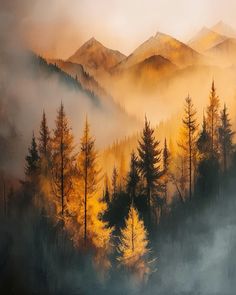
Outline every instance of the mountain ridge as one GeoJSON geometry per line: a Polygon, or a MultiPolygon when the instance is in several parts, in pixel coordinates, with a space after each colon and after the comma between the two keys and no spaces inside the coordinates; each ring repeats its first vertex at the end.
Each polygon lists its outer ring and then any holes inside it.
{"type": "Polygon", "coordinates": [[[180,41],[168,35],[163,33],[157,32],[156,34],[148,39],[135,49],[131,54],[118,64],[116,68],[120,69],[127,68],[140,62],[152,56],[156,55],[160,55],[169,60],[174,64],[181,67],[197,62],[201,61],[201,55],[187,45],[180,41]]]}
{"type": "Polygon", "coordinates": [[[80,47],[79,48],[73,55],[69,57],[66,61],[75,63],[83,65],[86,71],[93,74],[100,69],[107,71],[118,63],[127,56],[117,50],[110,49],[106,47],[101,43],[98,41],[93,37],[92,37],[80,47]]]}

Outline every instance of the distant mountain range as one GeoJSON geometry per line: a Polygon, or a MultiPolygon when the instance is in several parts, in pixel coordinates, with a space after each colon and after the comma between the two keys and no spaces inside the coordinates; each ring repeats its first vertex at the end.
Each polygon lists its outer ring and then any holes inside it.
{"type": "Polygon", "coordinates": [[[106,47],[93,37],[84,44],[70,57],[65,61],[52,61],[65,72],[77,78],[84,87],[94,93],[102,96],[108,93],[119,103],[125,106],[128,112],[132,114],[141,115],[143,111],[142,102],[144,98],[148,101],[147,108],[147,112],[155,112],[154,106],[160,106],[165,109],[162,101],[164,97],[171,101],[171,96],[179,97],[184,95],[184,87],[186,92],[190,91],[197,93],[196,88],[204,89],[199,82],[209,85],[213,76],[223,78],[226,72],[230,81],[235,73],[234,65],[236,64],[236,34],[235,30],[223,22],[219,22],[210,28],[204,27],[188,42],[184,43],[166,34],[159,32],[148,39],[134,50],[130,55],[126,56],[119,51],[110,49],[106,47]],[[170,90],[174,82],[176,89],[174,95],[170,90]],[[224,70],[225,67],[231,67],[232,69],[224,70]],[[206,78],[203,82],[201,75],[206,78]],[[182,86],[177,88],[177,83],[182,86]]]}
{"type": "Polygon", "coordinates": [[[200,62],[202,58],[201,55],[187,45],[168,35],[159,32],[154,36],[153,36],[147,40],[133,51],[133,53],[131,54],[117,65],[116,68],[121,69],[127,68],[132,66],[143,61],[152,56],[158,55],[163,57],[179,67],[183,67],[200,62]]]}
{"type": "Polygon", "coordinates": [[[189,41],[188,45],[196,50],[196,51],[204,53],[207,50],[226,40],[227,38],[226,36],[219,34],[219,33],[207,28],[208,27],[203,27],[196,35],[194,38],[189,41]]]}
{"type": "Polygon", "coordinates": [[[189,41],[188,45],[197,51],[213,59],[213,63],[223,65],[231,65],[236,63],[236,45],[235,47],[236,39],[236,31],[225,23],[221,21],[212,27],[208,28],[204,27],[196,36],[189,41]]]}

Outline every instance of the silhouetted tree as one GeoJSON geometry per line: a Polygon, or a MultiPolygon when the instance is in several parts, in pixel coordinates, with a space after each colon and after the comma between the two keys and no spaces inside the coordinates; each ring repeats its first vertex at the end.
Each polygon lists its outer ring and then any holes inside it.
{"type": "Polygon", "coordinates": [[[170,154],[169,150],[167,146],[167,142],[165,137],[163,152],[163,169],[164,185],[163,184],[164,190],[164,200],[166,203],[167,199],[167,188],[169,180],[169,172],[170,158],[170,154]]]}
{"type": "Polygon", "coordinates": [[[41,173],[42,173],[46,176],[48,174],[51,162],[52,150],[50,132],[47,123],[47,121],[45,111],[43,111],[43,115],[40,127],[39,136],[39,149],[40,163],[41,173]]]}
{"type": "Polygon", "coordinates": [[[196,185],[196,191],[200,197],[208,197],[214,194],[218,194],[219,184],[219,163],[218,158],[216,153],[212,152],[212,144],[210,135],[208,132],[205,117],[203,117],[202,129],[199,135],[197,142],[197,146],[199,155],[199,159],[197,173],[198,173],[196,185]]]}
{"type": "Polygon", "coordinates": [[[127,184],[127,190],[131,200],[134,200],[136,197],[137,190],[137,186],[139,182],[140,177],[139,174],[139,167],[138,158],[134,152],[132,152],[131,155],[129,173],[128,171],[127,184]]]}
{"type": "Polygon", "coordinates": [[[219,136],[220,152],[223,165],[223,172],[225,173],[227,170],[230,157],[232,155],[233,149],[233,137],[234,133],[231,128],[232,126],[229,118],[229,114],[228,114],[226,105],[224,105],[224,107],[221,113],[220,122],[219,132],[219,136]]]}
{"type": "Polygon", "coordinates": [[[140,171],[145,181],[145,186],[147,198],[147,202],[149,218],[149,223],[151,220],[151,202],[153,194],[156,190],[160,188],[158,181],[159,181],[161,174],[161,168],[160,164],[161,160],[161,151],[159,147],[160,142],[155,139],[154,134],[154,129],[150,128],[150,124],[145,116],[145,125],[143,129],[141,139],[139,142],[138,150],[140,161],[139,160],[140,171]]]}
{"type": "Polygon", "coordinates": [[[201,159],[202,158],[206,156],[209,156],[209,154],[211,151],[211,143],[210,136],[207,129],[206,119],[204,115],[203,116],[202,130],[200,132],[199,136],[197,140],[197,145],[198,151],[200,155],[201,159]]]}
{"type": "Polygon", "coordinates": [[[207,108],[207,114],[206,123],[208,132],[210,136],[211,146],[211,153],[217,153],[218,151],[219,136],[218,135],[219,122],[220,120],[219,111],[220,103],[219,98],[216,93],[216,89],[215,87],[214,80],[213,80],[210,94],[209,99],[209,104],[207,108]]]}
{"type": "Polygon", "coordinates": [[[123,153],[121,153],[120,161],[119,174],[118,172],[119,184],[119,191],[120,191],[124,190],[125,182],[126,171],[125,166],[125,158],[123,153]]]}
{"type": "Polygon", "coordinates": [[[105,178],[104,193],[103,198],[107,205],[109,205],[110,201],[110,192],[109,190],[108,177],[106,173],[105,178]]]}
{"type": "Polygon", "coordinates": [[[33,132],[33,134],[31,144],[28,150],[28,154],[26,157],[26,162],[25,173],[28,180],[29,181],[32,183],[36,184],[39,174],[39,157],[37,145],[35,137],[33,132]]]}

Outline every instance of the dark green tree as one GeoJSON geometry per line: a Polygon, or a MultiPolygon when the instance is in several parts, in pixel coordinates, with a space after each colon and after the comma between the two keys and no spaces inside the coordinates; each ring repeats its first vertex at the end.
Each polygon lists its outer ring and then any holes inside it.
{"type": "Polygon", "coordinates": [[[110,201],[110,194],[108,181],[108,177],[109,176],[105,175],[105,181],[104,190],[103,197],[103,201],[106,202],[107,205],[109,205],[110,201]]]}
{"type": "Polygon", "coordinates": [[[44,111],[43,110],[43,114],[40,127],[39,134],[39,140],[38,138],[39,144],[39,149],[40,163],[41,173],[46,176],[48,174],[51,162],[52,150],[50,132],[47,123],[46,115],[44,111]]]}
{"type": "Polygon", "coordinates": [[[202,130],[200,132],[199,136],[197,140],[197,148],[201,158],[208,156],[211,150],[211,143],[210,136],[207,130],[207,128],[206,119],[204,115],[203,116],[202,130]]]}
{"type": "Polygon", "coordinates": [[[25,173],[28,181],[36,184],[39,173],[39,157],[37,145],[35,137],[33,132],[33,134],[31,144],[28,150],[28,154],[26,157],[26,162],[25,173]]]}
{"type": "Polygon", "coordinates": [[[163,152],[163,156],[162,154],[163,160],[163,171],[164,183],[163,187],[164,191],[164,200],[166,203],[167,197],[167,189],[169,178],[169,171],[170,157],[170,153],[167,144],[166,138],[165,137],[163,152]]]}
{"type": "MultiPolygon", "coordinates": [[[[145,124],[142,132],[141,139],[139,142],[138,150],[139,156],[139,165],[141,174],[145,182],[145,188],[147,200],[148,214],[149,222],[151,222],[151,211],[152,199],[157,192],[160,188],[160,183],[159,181],[162,174],[161,167],[161,149],[159,148],[160,142],[155,139],[154,133],[154,129],[150,127],[150,123],[145,116],[145,124]]],[[[153,203],[156,203],[156,200],[153,200],[153,203]]]]}
{"type": "Polygon", "coordinates": [[[134,152],[132,152],[131,155],[129,173],[128,171],[127,182],[127,191],[132,201],[136,198],[137,191],[137,187],[139,182],[140,177],[139,174],[139,167],[138,158],[134,152]]]}
{"type": "Polygon", "coordinates": [[[234,132],[233,132],[231,127],[232,127],[227,109],[226,105],[225,104],[221,114],[220,120],[219,135],[220,153],[222,162],[223,170],[224,174],[227,170],[230,157],[232,155],[233,149],[233,138],[234,132]]]}
{"type": "Polygon", "coordinates": [[[203,119],[202,129],[199,135],[197,142],[197,146],[199,157],[197,172],[196,191],[200,198],[208,198],[213,195],[217,194],[219,190],[219,163],[218,158],[216,153],[212,153],[212,146],[211,137],[207,129],[205,117],[203,119]]]}

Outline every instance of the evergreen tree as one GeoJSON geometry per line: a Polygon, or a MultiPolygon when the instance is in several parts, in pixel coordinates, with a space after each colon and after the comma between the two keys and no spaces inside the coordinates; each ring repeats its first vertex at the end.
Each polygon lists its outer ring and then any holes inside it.
{"type": "Polygon", "coordinates": [[[233,141],[232,143],[234,133],[231,128],[231,123],[229,118],[229,114],[228,114],[226,105],[224,105],[224,107],[221,113],[220,122],[219,132],[219,136],[220,152],[223,165],[223,171],[225,174],[226,170],[227,172],[229,159],[233,151],[233,141]]]}
{"type": "Polygon", "coordinates": [[[95,260],[97,266],[102,266],[105,271],[110,265],[107,255],[109,253],[111,233],[113,229],[108,227],[108,223],[103,220],[103,214],[107,209],[107,205],[102,196],[99,186],[100,178],[99,179],[100,170],[97,163],[97,153],[95,147],[95,141],[90,134],[90,128],[86,117],[86,120],[83,135],[80,144],[80,152],[77,159],[78,175],[77,182],[75,185],[76,189],[76,193],[78,196],[78,208],[77,217],[78,229],[74,232],[73,241],[79,246],[83,245],[84,248],[92,247],[95,251],[96,256],[95,260]]]}
{"type": "Polygon", "coordinates": [[[125,227],[121,231],[120,244],[119,242],[118,248],[119,256],[117,258],[120,264],[129,270],[143,274],[148,272],[147,255],[149,253],[148,244],[147,232],[144,226],[143,222],[139,217],[137,210],[132,205],[129,211],[127,219],[125,221],[125,227]]]}
{"type": "Polygon", "coordinates": [[[169,174],[170,157],[170,153],[168,148],[167,146],[167,142],[165,137],[163,152],[163,169],[164,185],[164,200],[166,203],[167,199],[167,190],[169,174]]]}
{"type": "Polygon", "coordinates": [[[139,167],[138,158],[134,152],[131,153],[130,168],[128,173],[127,182],[127,190],[131,200],[133,200],[136,198],[137,190],[137,186],[139,182],[140,177],[139,174],[139,167]]]}
{"type": "Polygon", "coordinates": [[[39,175],[39,157],[37,145],[35,137],[33,132],[33,134],[31,144],[28,150],[28,154],[26,157],[26,164],[25,173],[28,180],[33,184],[33,183],[36,184],[38,175],[39,175]]]}
{"type": "Polygon", "coordinates": [[[161,160],[161,151],[159,147],[160,142],[155,139],[154,134],[154,129],[150,128],[150,124],[145,116],[145,124],[139,144],[138,151],[140,160],[139,162],[140,170],[141,174],[145,181],[145,186],[147,198],[148,213],[149,223],[151,222],[151,203],[154,192],[160,189],[160,185],[159,181],[161,176],[161,168],[160,164],[161,160]]]}
{"type": "Polygon", "coordinates": [[[83,196],[83,213],[84,219],[83,223],[84,229],[84,241],[85,247],[87,240],[87,220],[88,202],[88,198],[96,191],[97,187],[97,175],[98,171],[96,169],[96,158],[97,156],[94,145],[94,139],[90,135],[90,130],[88,122],[86,117],[86,119],[83,136],[82,135],[80,146],[80,153],[78,159],[78,165],[80,177],[82,178],[83,196]]]}
{"type": "Polygon", "coordinates": [[[216,153],[212,153],[212,146],[211,137],[207,129],[207,125],[206,123],[205,116],[203,116],[203,120],[202,129],[200,133],[197,141],[197,145],[199,157],[198,167],[197,171],[198,173],[196,185],[196,190],[199,196],[204,198],[208,198],[212,195],[218,193],[219,177],[219,163],[218,158],[216,153]]]}
{"type": "Polygon", "coordinates": [[[118,176],[119,180],[119,191],[123,191],[124,187],[125,177],[126,176],[125,161],[124,155],[125,154],[121,153],[120,162],[119,172],[118,176]]]}
{"type": "Polygon", "coordinates": [[[62,102],[57,114],[56,123],[56,127],[54,131],[52,142],[52,189],[55,196],[59,199],[61,204],[60,207],[61,215],[63,216],[67,204],[73,191],[74,158],[73,152],[74,150],[73,140],[73,136],[70,128],[68,122],[62,102]]]}
{"type": "Polygon", "coordinates": [[[40,161],[41,171],[43,174],[43,175],[47,176],[50,166],[52,152],[51,147],[51,141],[50,132],[47,123],[46,115],[44,111],[43,110],[43,115],[40,127],[39,136],[39,151],[40,161]]]}
{"type": "Polygon", "coordinates": [[[207,129],[206,119],[204,115],[203,116],[202,130],[200,132],[199,136],[197,140],[197,145],[198,151],[200,155],[201,158],[208,155],[209,156],[210,151],[211,153],[211,143],[210,136],[207,129]]]}
{"type": "Polygon", "coordinates": [[[108,206],[110,202],[110,195],[109,188],[108,177],[106,173],[105,178],[105,183],[104,194],[103,199],[106,203],[108,206]]]}
{"type": "Polygon", "coordinates": [[[190,200],[192,197],[193,172],[194,170],[193,164],[194,160],[194,156],[196,149],[196,133],[197,129],[196,116],[196,111],[193,105],[192,100],[190,96],[188,96],[185,101],[185,107],[184,112],[185,112],[184,116],[182,120],[183,124],[183,129],[182,140],[179,144],[185,154],[186,160],[187,158],[188,172],[188,181],[189,187],[188,192],[190,200]]]}
{"type": "Polygon", "coordinates": [[[207,108],[207,116],[206,121],[207,125],[207,129],[210,136],[211,148],[211,153],[217,153],[218,151],[218,137],[219,119],[220,121],[219,111],[220,103],[219,98],[216,93],[215,85],[213,80],[210,94],[209,99],[209,104],[207,108]]]}

